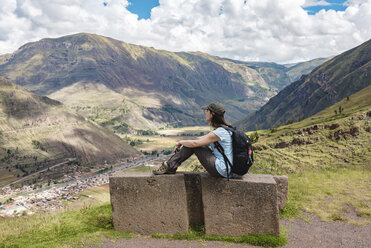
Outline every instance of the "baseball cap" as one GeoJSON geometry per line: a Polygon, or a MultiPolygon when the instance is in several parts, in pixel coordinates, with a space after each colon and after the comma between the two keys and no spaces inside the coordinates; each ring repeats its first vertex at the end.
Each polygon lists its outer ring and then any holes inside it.
{"type": "Polygon", "coordinates": [[[206,110],[208,109],[212,112],[216,114],[221,116],[225,113],[225,109],[224,105],[218,102],[214,102],[206,106],[202,106],[202,109],[206,110]]]}

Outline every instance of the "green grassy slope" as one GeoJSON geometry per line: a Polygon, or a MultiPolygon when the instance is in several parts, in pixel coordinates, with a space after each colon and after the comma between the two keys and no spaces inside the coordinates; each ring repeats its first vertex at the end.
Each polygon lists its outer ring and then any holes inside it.
{"type": "Polygon", "coordinates": [[[275,128],[259,131],[259,140],[254,144],[256,162],[253,168],[253,173],[288,174],[290,183],[289,192],[289,201],[285,214],[296,216],[298,208],[316,214],[325,220],[346,220],[351,223],[360,224],[371,223],[371,208],[370,204],[371,196],[369,189],[369,180],[371,173],[371,86],[369,86],[313,116],[296,123],[275,128]],[[341,106],[342,113],[338,114],[341,106]]]}
{"type": "Polygon", "coordinates": [[[285,124],[288,120],[292,120],[296,121],[311,116],[328,107],[348,96],[355,93],[371,84],[371,58],[370,54],[371,48],[371,40],[355,48],[341,54],[328,61],[297,81],[291,84],[284,89],[276,96],[272,98],[258,111],[249,115],[244,119],[236,123],[239,126],[248,130],[253,130],[255,125],[258,125],[259,129],[265,129],[275,125],[280,125],[285,124]]]}
{"type": "Polygon", "coordinates": [[[70,111],[59,102],[46,97],[33,94],[3,78],[0,78],[0,180],[2,183],[11,181],[17,178],[45,168],[50,164],[54,164],[67,158],[76,158],[81,164],[92,164],[103,163],[104,161],[115,162],[119,159],[138,154],[138,152],[111,132],[101,127],[70,111]]]}
{"type": "Polygon", "coordinates": [[[364,89],[313,116],[296,123],[260,131],[260,137],[255,146],[259,157],[261,157],[260,161],[267,161],[272,156],[281,168],[286,172],[304,170],[314,168],[323,168],[336,166],[347,167],[365,167],[371,165],[370,147],[371,133],[370,113],[371,109],[371,85],[364,89]],[[341,114],[339,114],[339,106],[343,109],[341,114]]]}

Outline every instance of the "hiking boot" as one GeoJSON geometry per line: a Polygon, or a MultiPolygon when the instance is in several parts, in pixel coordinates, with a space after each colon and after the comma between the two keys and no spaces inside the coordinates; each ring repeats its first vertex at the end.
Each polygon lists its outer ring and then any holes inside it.
{"type": "Polygon", "coordinates": [[[171,174],[175,174],[175,171],[170,170],[170,169],[167,162],[165,161],[164,161],[161,166],[157,169],[156,169],[151,172],[155,175],[171,174]]]}

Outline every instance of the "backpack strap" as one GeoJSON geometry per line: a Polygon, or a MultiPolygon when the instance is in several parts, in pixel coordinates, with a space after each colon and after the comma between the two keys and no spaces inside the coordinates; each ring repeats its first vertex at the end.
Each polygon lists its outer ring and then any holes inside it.
{"type": "Polygon", "coordinates": [[[214,144],[216,148],[222,155],[223,156],[226,167],[227,173],[227,178],[229,181],[229,173],[228,164],[232,169],[232,165],[231,163],[227,157],[224,152],[224,148],[220,145],[220,143],[216,141],[215,143],[214,141],[214,144]]]}

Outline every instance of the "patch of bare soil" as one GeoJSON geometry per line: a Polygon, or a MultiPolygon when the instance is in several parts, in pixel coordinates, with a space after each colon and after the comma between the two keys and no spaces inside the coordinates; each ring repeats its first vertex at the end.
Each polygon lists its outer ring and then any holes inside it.
{"type": "Polygon", "coordinates": [[[347,223],[343,221],[327,222],[322,221],[316,216],[307,214],[306,217],[309,221],[307,222],[300,218],[296,218],[294,221],[281,220],[281,225],[287,226],[288,244],[283,248],[314,248],[312,247],[321,248],[328,248],[332,247],[341,248],[367,248],[371,247],[371,225],[360,226],[347,223]]]}
{"type": "Polygon", "coordinates": [[[92,246],[89,248],[95,248],[99,247],[104,248],[199,248],[212,247],[235,248],[253,248],[257,246],[250,246],[239,244],[226,243],[217,241],[207,241],[203,242],[199,241],[174,240],[161,239],[157,239],[141,237],[142,238],[123,239],[119,239],[115,242],[110,241],[104,243],[99,246],[92,246]]]}

